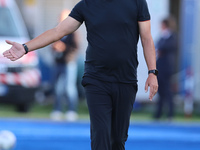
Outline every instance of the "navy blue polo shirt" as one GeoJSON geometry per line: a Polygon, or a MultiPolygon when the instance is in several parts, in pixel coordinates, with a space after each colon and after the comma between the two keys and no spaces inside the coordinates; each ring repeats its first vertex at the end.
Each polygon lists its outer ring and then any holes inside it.
{"type": "Polygon", "coordinates": [[[146,0],[81,0],[72,10],[69,16],[86,25],[87,33],[88,46],[86,52],[85,70],[84,75],[85,76],[93,78],[104,81],[112,82],[131,83],[137,83],[137,68],[138,64],[137,53],[137,45],[139,37],[139,30],[138,21],[145,21],[150,20],[150,16],[147,5],[146,0]]]}

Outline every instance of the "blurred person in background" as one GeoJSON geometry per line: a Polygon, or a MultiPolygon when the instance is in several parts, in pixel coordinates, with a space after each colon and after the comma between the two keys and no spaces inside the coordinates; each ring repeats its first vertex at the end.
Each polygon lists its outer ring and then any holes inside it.
{"type": "Polygon", "coordinates": [[[175,71],[175,57],[177,50],[177,37],[175,31],[175,21],[173,17],[168,17],[164,19],[163,19],[161,23],[161,35],[156,45],[157,59],[157,69],[159,70],[158,79],[159,88],[158,91],[159,99],[158,97],[157,107],[154,116],[155,119],[160,119],[161,115],[162,117],[163,108],[167,108],[167,116],[169,120],[171,120],[174,114],[173,94],[172,90],[171,83],[172,76],[175,71]],[[168,107],[163,107],[166,106],[168,107]]]}
{"type": "Polygon", "coordinates": [[[149,87],[149,99],[152,100],[158,89],[157,76],[158,72],[156,68],[156,58],[155,49],[151,33],[151,29],[150,16],[146,0],[132,0],[128,1],[116,0],[81,0],[73,9],[68,17],[56,27],[47,31],[30,41],[22,45],[18,43],[10,41],[6,41],[7,43],[12,45],[12,47],[3,53],[5,57],[13,61],[14,61],[22,57],[26,53],[48,45],[77,30],[84,21],[87,29],[87,35],[88,45],[86,53],[85,70],[82,83],[85,89],[86,97],[90,116],[91,130],[91,150],[125,150],[125,143],[128,138],[128,131],[130,120],[130,118],[137,91],[137,69],[138,65],[137,52],[137,44],[140,36],[142,42],[145,60],[149,71],[147,72],[148,76],[145,85],[145,91],[147,92],[149,87]]]}
{"type": "Polygon", "coordinates": [[[185,117],[192,117],[194,104],[194,96],[193,98],[194,93],[192,92],[194,92],[194,88],[195,82],[194,75],[192,67],[188,67],[186,70],[186,73],[184,82],[183,87],[184,85],[184,111],[185,117]]]}
{"type": "MultiPolygon", "coordinates": [[[[53,54],[55,61],[55,68],[53,72],[54,75],[53,84],[55,98],[53,112],[49,115],[52,120],[58,121],[62,120],[63,116],[63,99],[68,105],[68,110],[65,114],[65,116],[66,120],[71,121],[75,121],[78,117],[77,111],[78,99],[78,93],[76,85],[77,77],[77,64],[76,60],[78,52],[78,41],[77,32],[75,32],[65,36],[60,40],[52,44],[53,54]]],[[[61,13],[59,22],[62,22],[69,15],[70,11],[68,10],[63,10],[61,13]]]]}

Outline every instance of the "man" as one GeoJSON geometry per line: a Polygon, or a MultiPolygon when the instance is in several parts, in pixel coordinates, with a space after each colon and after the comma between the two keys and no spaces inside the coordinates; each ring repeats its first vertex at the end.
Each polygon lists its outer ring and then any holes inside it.
{"type": "Polygon", "coordinates": [[[155,119],[159,119],[162,115],[163,107],[165,103],[168,105],[166,105],[168,109],[167,116],[170,121],[173,117],[174,113],[173,104],[173,93],[171,90],[171,79],[173,74],[175,70],[175,56],[177,49],[177,38],[175,33],[172,28],[173,18],[169,17],[164,19],[163,19],[161,23],[161,36],[156,46],[157,50],[157,68],[159,69],[159,73],[158,78],[159,88],[158,92],[159,96],[157,107],[154,117],[155,119]]]}
{"type": "Polygon", "coordinates": [[[146,82],[145,89],[147,92],[149,86],[150,88],[149,100],[151,100],[156,93],[158,88],[157,79],[156,61],[155,54],[155,49],[150,30],[150,17],[146,1],[147,0],[82,0],[75,6],[67,19],[66,19],[55,28],[47,31],[36,38],[28,42],[23,46],[15,42],[7,41],[7,43],[12,45],[12,48],[8,50],[3,55],[13,61],[18,59],[24,55],[25,51],[31,51],[45,46],[77,30],[84,21],[88,32],[87,33],[88,47],[86,52],[85,71],[82,82],[82,84],[85,88],[86,96],[90,115],[91,125],[91,144],[92,150],[124,150],[127,137],[130,117],[137,90],[137,71],[136,71],[138,63],[137,58],[137,45],[140,34],[144,51],[144,54],[149,71],[149,75],[146,82]]]}
{"type": "MultiPolygon", "coordinates": [[[[77,110],[78,102],[78,93],[76,85],[77,73],[77,65],[76,60],[78,52],[78,44],[79,46],[78,33],[76,32],[72,33],[72,34],[65,36],[60,40],[52,44],[54,60],[55,60],[55,65],[53,73],[54,75],[53,84],[55,97],[53,110],[50,115],[50,118],[55,121],[59,121],[62,120],[63,116],[63,109],[62,100],[64,97],[68,105],[68,110],[65,114],[65,119],[72,122],[77,120],[78,118],[77,110]]],[[[66,9],[61,12],[59,23],[60,22],[61,22],[72,12],[66,9]]]]}

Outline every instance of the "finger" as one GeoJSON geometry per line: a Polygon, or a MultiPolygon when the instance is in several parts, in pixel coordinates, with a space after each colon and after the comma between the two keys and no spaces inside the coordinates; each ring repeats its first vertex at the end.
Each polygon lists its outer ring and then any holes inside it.
{"type": "Polygon", "coordinates": [[[3,53],[4,57],[6,57],[12,54],[8,53],[4,53],[4,55],[3,53]]]}
{"type": "Polygon", "coordinates": [[[152,101],[154,94],[154,89],[151,85],[150,88],[149,99],[152,101]]]}
{"type": "Polygon", "coordinates": [[[5,56],[9,54],[10,53],[8,49],[7,51],[3,52],[4,57],[5,56]]]}
{"type": "Polygon", "coordinates": [[[150,92],[149,99],[152,100],[155,95],[156,94],[158,89],[157,86],[152,86],[150,90],[150,92]]]}
{"type": "Polygon", "coordinates": [[[7,40],[6,39],[6,43],[12,45],[14,44],[14,42],[7,40]]]}
{"type": "Polygon", "coordinates": [[[9,60],[13,61],[17,60],[17,58],[12,58],[9,60]]]}
{"type": "Polygon", "coordinates": [[[9,59],[16,58],[14,57],[11,55],[6,57],[9,59]]]}
{"type": "Polygon", "coordinates": [[[154,96],[156,94],[158,90],[158,86],[155,85],[154,88],[154,96]]]}
{"type": "Polygon", "coordinates": [[[10,51],[11,50],[7,50],[4,54],[5,57],[9,56],[13,56],[12,55],[10,51]]]}
{"type": "Polygon", "coordinates": [[[145,91],[147,94],[148,90],[148,83],[146,81],[145,86],[145,91]]]}
{"type": "Polygon", "coordinates": [[[155,95],[157,93],[158,89],[158,87],[155,87],[155,95]]]}
{"type": "Polygon", "coordinates": [[[150,93],[149,98],[150,101],[152,101],[153,97],[153,95],[154,94],[150,93]]]}
{"type": "Polygon", "coordinates": [[[10,54],[6,54],[6,55],[3,56],[5,57],[12,57],[14,56],[10,54]]]}

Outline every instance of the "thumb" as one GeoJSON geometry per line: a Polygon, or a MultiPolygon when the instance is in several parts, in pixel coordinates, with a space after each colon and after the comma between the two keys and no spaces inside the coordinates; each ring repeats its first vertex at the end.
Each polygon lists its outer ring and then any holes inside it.
{"type": "Polygon", "coordinates": [[[147,94],[148,90],[148,82],[146,82],[145,85],[145,91],[147,94]]]}
{"type": "Polygon", "coordinates": [[[7,40],[6,39],[6,43],[12,45],[14,44],[14,42],[7,40]]]}

